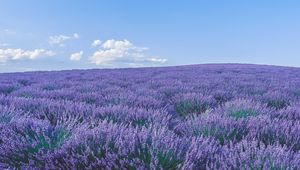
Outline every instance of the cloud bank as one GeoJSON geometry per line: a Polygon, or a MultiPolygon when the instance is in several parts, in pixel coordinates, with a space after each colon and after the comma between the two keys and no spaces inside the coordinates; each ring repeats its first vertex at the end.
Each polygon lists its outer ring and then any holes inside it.
{"type": "Polygon", "coordinates": [[[94,40],[92,44],[91,45],[92,47],[96,47],[101,45],[102,41],[100,40],[94,40]]]}
{"type": "Polygon", "coordinates": [[[11,45],[7,43],[0,43],[0,47],[7,47],[11,45]]]}
{"type": "Polygon", "coordinates": [[[7,48],[9,49],[0,49],[0,62],[6,62],[11,60],[15,60],[28,59],[33,60],[43,56],[52,56],[56,54],[52,51],[47,50],[43,49],[25,50],[19,48],[17,49],[7,48]]]}
{"type": "MultiPolygon", "coordinates": [[[[94,48],[84,49],[87,54],[89,63],[105,67],[131,67],[150,66],[154,66],[163,64],[167,62],[167,59],[157,56],[153,56],[146,53],[150,50],[146,47],[140,47],[135,45],[126,39],[122,40],[109,39],[103,42],[99,39],[96,39],[89,45],[94,48]]],[[[9,44],[4,43],[0,43],[0,63],[4,64],[9,61],[26,60],[32,60],[36,59],[40,57],[53,56],[59,54],[64,54],[65,48],[54,48],[55,52],[51,50],[47,50],[43,48],[39,48],[31,50],[27,50],[20,48],[11,48],[9,44]]],[[[75,33],[71,36],[61,35],[53,36],[49,37],[49,44],[63,46],[66,41],[73,39],[78,39],[79,35],[75,33]]],[[[69,53],[69,57],[64,57],[64,59],[68,59],[71,61],[82,61],[84,56],[83,57],[84,52],[81,50],[73,53],[69,53]]],[[[84,48],[84,45],[81,45],[81,48],[84,48]]]]}
{"type": "Polygon", "coordinates": [[[50,36],[48,41],[49,43],[49,44],[53,45],[57,45],[61,47],[65,46],[64,42],[65,44],[65,40],[66,41],[74,39],[79,39],[79,35],[76,33],[75,33],[71,36],[62,35],[50,36]]]}
{"type": "Polygon", "coordinates": [[[83,55],[83,51],[82,51],[75,53],[71,54],[70,59],[72,61],[77,61],[81,60],[81,59],[83,55]]]}
{"type": "Polygon", "coordinates": [[[111,39],[106,41],[101,45],[100,49],[93,53],[93,54],[90,58],[91,63],[98,65],[116,65],[121,64],[130,66],[139,65],[137,66],[152,65],[158,65],[167,62],[167,59],[162,58],[158,57],[149,56],[145,53],[148,49],[149,48],[142,47],[138,47],[134,45],[129,41],[125,39],[126,40],[117,40],[111,39]]]}

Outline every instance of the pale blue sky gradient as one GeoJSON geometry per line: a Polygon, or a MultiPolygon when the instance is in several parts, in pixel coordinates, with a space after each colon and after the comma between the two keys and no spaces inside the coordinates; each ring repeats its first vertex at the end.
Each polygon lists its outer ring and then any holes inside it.
{"type": "MultiPolygon", "coordinates": [[[[53,56],[42,56],[33,60],[25,59],[0,62],[0,72],[7,72],[41,70],[83,69],[90,68],[103,68],[108,66],[92,64],[89,59],[97,49],[90,46],[93,41],[99,39],[103,42],[110,39],[121,40],[126,39],[136,46],[150,48],[145,53],[149,56],[156,56],[167,60],[162,66],[210,63],[246,63],[296,66],[300,67],[300,1],[258,0],[244,1],[234,0],[224,1],[220,0],[194,1],[188,0],[184,1],[176,0],[111,0],[107,1],[95,0],[42,0],[23,0],[0,0],[0,45],[0,49],[20,49],[29,50],[40,49],[51,50],[57,54],[53,56]],[[71,36],[75,33],[79,34],[79,38],[66,41],[64,47],[52,45],[48,42],[50,36],[61,35],[71,36]],[[70,61],[70,54],[83,50],[84,54],[80,61],[70,61]]],[[[116,62],[112,67],[123,67],[116,62]]]]}

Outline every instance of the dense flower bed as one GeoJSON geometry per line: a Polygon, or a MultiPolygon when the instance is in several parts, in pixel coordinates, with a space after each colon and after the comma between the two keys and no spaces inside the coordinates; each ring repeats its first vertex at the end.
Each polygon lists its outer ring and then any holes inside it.
{"type": "Polygon", "coordinates": [[[294,68],[267,66],[223,64],[224,65],[200,65],[160,68],[117,69],[64,71],[56,72],[36,72],[0,74],[0,168],[33,169],[168,169],[300,169],[300,69],[294,68]]]}

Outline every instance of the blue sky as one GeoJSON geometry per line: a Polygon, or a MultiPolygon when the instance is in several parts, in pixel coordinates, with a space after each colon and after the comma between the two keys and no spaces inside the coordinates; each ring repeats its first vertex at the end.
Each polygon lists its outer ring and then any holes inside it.
{"type": "Polygon", "coordinates": [[[213,0],[209,1],[149,0],[142,1],[134,0],[107,1],[95,0],[82,1],[60,0],[28,0],[24,1],[10,0],[0,0],[0,72],[30,71],[37,70],[49,70],[103,68],[153,66],[162,66],[209,63],[248,63],[293,66],[300,66],[300,1],[259,0],[245,1],[222,1],[213,0]]]}

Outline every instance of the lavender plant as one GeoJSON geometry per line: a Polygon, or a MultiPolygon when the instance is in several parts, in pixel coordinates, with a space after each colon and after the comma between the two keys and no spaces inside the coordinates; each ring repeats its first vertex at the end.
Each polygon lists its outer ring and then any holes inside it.
{"type": "Polygon", "coordinates": [[[284,67],[230,64],[208,64],[161,68],[109,69],[103,69],[49,72],[33,72],[0,74],[0,169],[300,169],[300,94],[300,78],[300,69],[284,67]]]}

